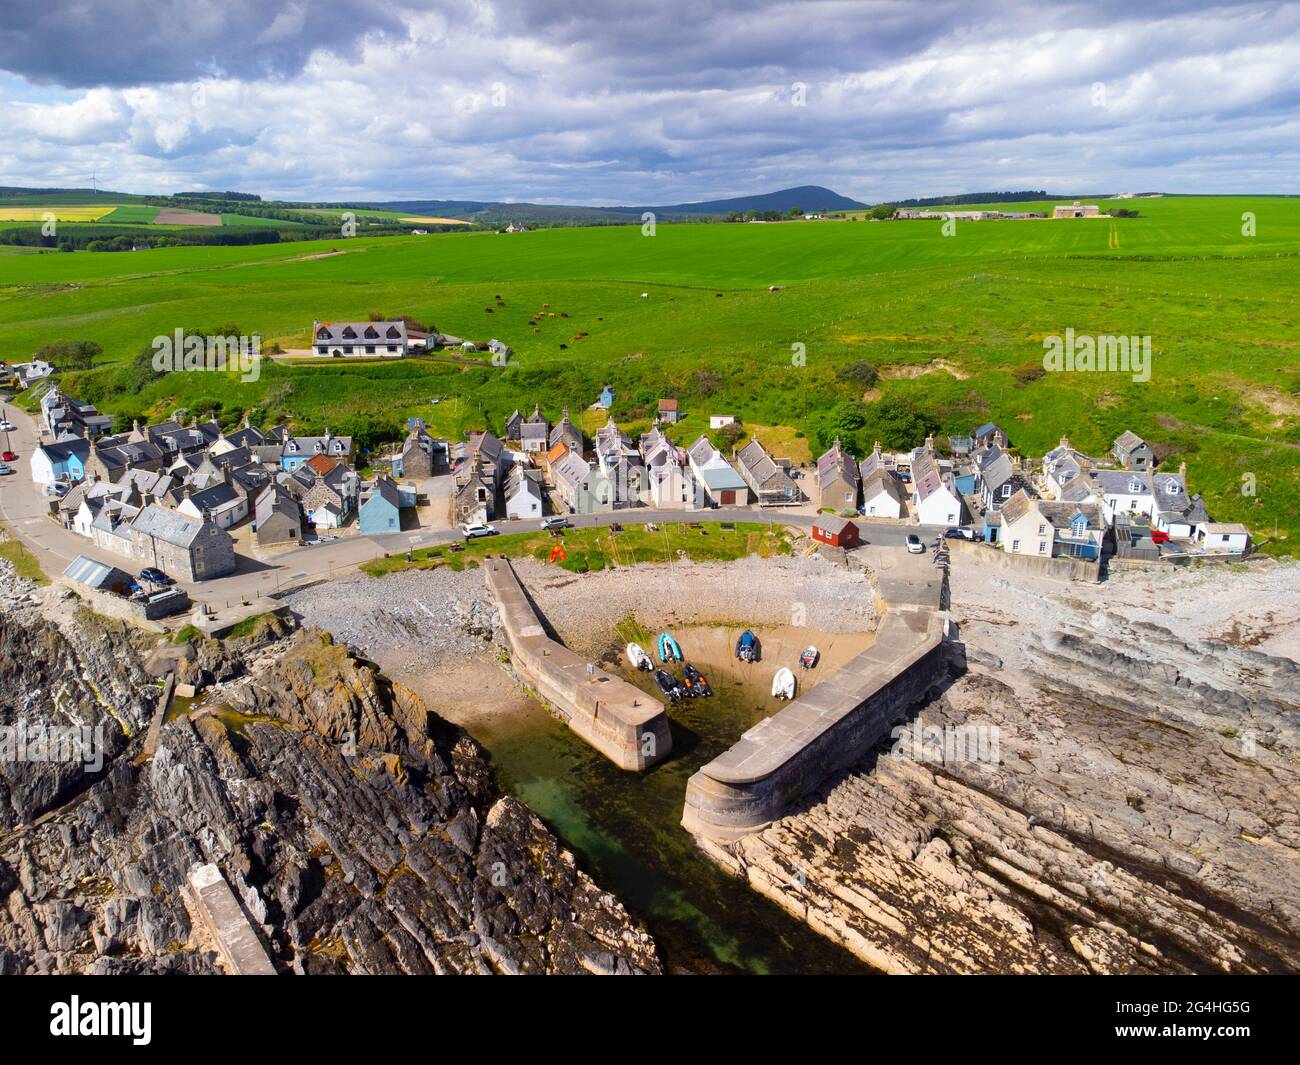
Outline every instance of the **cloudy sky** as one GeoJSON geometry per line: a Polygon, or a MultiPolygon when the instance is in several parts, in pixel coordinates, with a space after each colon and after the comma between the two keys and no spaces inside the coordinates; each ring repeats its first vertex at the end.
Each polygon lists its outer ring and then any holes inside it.
{"type": "Polygon", "coordinates": [[[1300,192],[1300,4],[1093,0],[1079,4],[852,0],[395,0],[0,0],[0,185],[89,186],[139,192],[229,188],[292,199],[468,198],[604,204],[673,203],[818,183],[866,201],[992,189],[1044,188],[1050,191],[1300,192]]]}

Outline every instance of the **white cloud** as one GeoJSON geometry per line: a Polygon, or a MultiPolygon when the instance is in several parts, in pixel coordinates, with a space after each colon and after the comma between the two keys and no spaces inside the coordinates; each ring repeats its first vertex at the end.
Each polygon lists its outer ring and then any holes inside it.
{"type": "MultiPolygon", "coordinates": [[[[1145,16],[1121,6],[941,6],[923,13],[890,4],[689,3],[647,10],[575,0],[555,5],[494,0],[388,6],[362,1],[252,5],[199,4],[193,21],[173,43],[187,59],[143,64],[139,85],[129,84],[129,55],[98,84],[53,101],[29,79],[0,102],[0,120],[25,134],[0,157],[0,183],[46,185],[97,168],[103,184],[135,191],[214,187],[301,198],[504,198],[597,203],[677,202],[796,184],[823,183],[864,199],[1033,186],[1064,193],[1138,187],[1185,191],[1300,191],[1293,150],[1279,134],[1300,101],[1300,11],[1295,4],[1190,10],[1164,3],[1145,16]],[[202,42],[231,30],[231,11],[247,16],[248,25],[214,52],[202,42]],[[792,106],[794,82],[806,83],[806,107],[792,106]]],[[[70,81],[58,68],[34,70],[8,63],[27,78],[70,81]]],[[[0,30],[0,68],[5,66],[9,31],[0,30]]]]}

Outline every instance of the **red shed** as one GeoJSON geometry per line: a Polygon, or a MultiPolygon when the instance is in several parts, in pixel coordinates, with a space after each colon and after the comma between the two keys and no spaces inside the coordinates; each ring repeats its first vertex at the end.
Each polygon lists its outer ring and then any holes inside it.
{"type": "Polygon", "coordinates": [[[853,521],[834,515],[820,515],[815,519],[812,529],[812,535],[815,540],[837,547],[850,548],[860,544],[860,530],[853,521]]]}

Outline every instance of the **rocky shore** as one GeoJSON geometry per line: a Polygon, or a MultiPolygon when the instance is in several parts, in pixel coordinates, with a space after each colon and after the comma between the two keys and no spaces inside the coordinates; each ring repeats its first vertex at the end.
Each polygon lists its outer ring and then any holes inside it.
{"type": "Polygon", "coordinates": [[[1268,630],[1300,602],[1300,566],[1259,560],[1243,571],[1218,568],[1117,574],[1098,590],[1005,575],[958,563],[951,580],[952,609],[969,668],[901,734],[792,815],[729,847],[705,845],[713,858],[800,918],[884,972],[1300,972],[1300,775],[1296,759],[1300,705],[1300,670],[1293,659],[1258,647],[1290,648],[1268,630]]]}
{"type": "Polygon", "coordinates": [[[8,757],[0,765],[0,973],[215,972],[221,964],[186,903],[183,885],[196,862],[217,863],[277,970],[286,973],[659,973],[655,943],[613,897],[599,888],[525,805],[496,792],[483,752],[469,736],[429,711],[419,698],[324,633],[270,621],[246,639],[167,645],[79,609],[59,591],[34,589],[0,563],[0,722],[9,737],[55,723],[102,738],[102,762],[8,757]],[[174,669],[178,679],[205,685],[203,697],[161,726],[152,756],[145,744],[162,695],[159,677],[174,669]]]}

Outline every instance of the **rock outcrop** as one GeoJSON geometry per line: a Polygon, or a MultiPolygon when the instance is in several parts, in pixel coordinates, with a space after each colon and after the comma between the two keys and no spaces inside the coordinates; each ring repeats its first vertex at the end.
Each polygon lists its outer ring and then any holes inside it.
{"type": "Polygon", "coordinates": [[[896,736],[798,812],[730,846],[703,844],[715,859],[801,919],[887,972],[1300,972],[1300,733],[1300,673],[1294,661],[1212,639],[1184,635],[1075,599],[1076,588],[1018,586],[999,597],[958,585],[953,606],[966,647],[968,671],[896,736]]]}
{"type": "Polygon", "coordinates": [[[0,972],[220,972],[218,953],[187,906],[184,884],[196,863],[217,863],[277,970],[286,973],[654,973],[661,971],[653,942],[613,897],[599,889],[526,806],[496,793],[484,753],[468,735],[429,712],[417,698],[317,630],[286,634],[276,625],[264,626],[251,638],[223,643],[199,638],[191,651],[157,651],[148,638],[68,608],[53,622],[27,604],[22,616],[0,606],[0,727],[55,721],[103,729],[103,764],[95,770],[80,762],[5,761],[0,767],[0,972]],[[162,725],[153,757],[143,757],[143,737],[163,691],[153,674],[169,666],[191,681],[211,685],[193,708],[162,725]]]}

